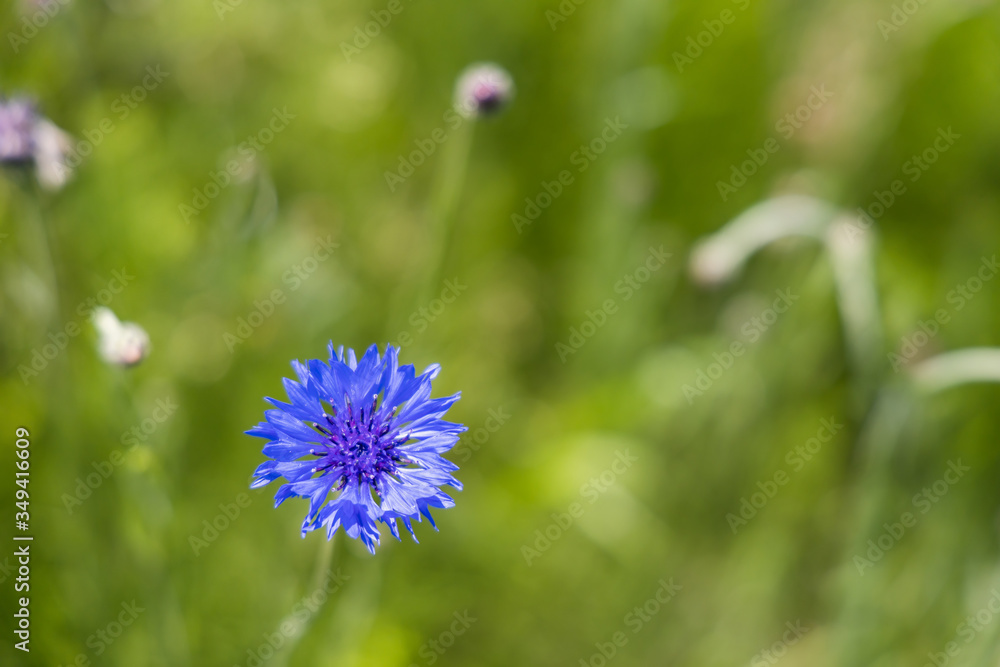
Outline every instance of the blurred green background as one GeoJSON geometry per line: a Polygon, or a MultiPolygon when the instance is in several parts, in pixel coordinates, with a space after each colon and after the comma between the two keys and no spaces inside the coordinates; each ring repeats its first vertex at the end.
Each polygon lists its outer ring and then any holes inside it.
{"type": "Polygon", "coordinates": [[[995,2],[817,0],[558,2],[404,0],[384,27],[388,2],[120,0],[62,5],[32,33],[40,4],[0,2],[0,90],[29,96],[88,153],[61,192],[43,192],[25,174],[6,169],[0,184],[0,370],[3,542],[13,533],[14,427],[31,430],[32,652],[14,651],[12,546],[0,549],[3,665],[84,665],[638,665],[996,665],[1000,652],[1000,618],[986,608],[999,583],[1000,388],[980,383],[921,398],[902,389],[909,366],[894,374],[887,357],[942,307],[952,316],[916,355],[999,343],[998,284],[989,281],[958,311],[948,296],[1000,248],[1000,13],[995,2]],[[329,340],[355,348],[404,342],[403,362],[442,365],[435,394],[464,393],[448,416],[471,427],[452,456],[465,487],[449,510],[416,527],[420,545],[385,534],[376,557],[339,535],[331,561],[341,577],[293,650],[260,651],[312,589],[321,536],[298,537],[305,500],[272,507],[275,486],[248,491],[262,443],[241,433],[262,418],[265,396],[281,397],[289,360],[323,357],[329,340]],[[757,254],[734,280],[709,290],[687,269],[692,246],[750,206],[780,193],[805,193],[854,212],[897,179],[907,187],[872,228],[884,349],[870,373],[903,417],[886,436],[876,392],[857,398],[828,256],[815,243],[787,241],[757,254]],[[107,305],[150,332],[153,353],[134,370],[102,364],[87,315],[116,270],[134,278],[107,305]],[[456,76],[471,62],[487,60],[509,69],[518,93],[504,114],[452,127],[446,119],[456,76]],[[294,116],[199,212],[185,211],[247,140],[269,125],[276,108],[294,116]],[[781,147],[724,199],[718,184],[771,137],[781,147]],[[736,340],[747,349],[701,396],[689,401],[684,392],[736,340]],[[903,167],[949,127],[961,137],[914,182],[903,167]],[[19,369],[71,322],[83,329],[36,375],[24,379],[19,369]],[[753,342],[743,325],[769,308],[779,288],[800,298],[753,342]],[[780,472],[788,478],[735,535],[729,518],[780,472]],[[860,556],[908,511],[917,523],[859,573],[860,556]],[[573,355],[556,351],[610,298],[616,308],[573,355]],[[825,418],[844,426],[799,469],[785,455],[816,437],[825,418]],[[923,513],[915,498],[959,461],[970,469],[923,513]],[[525,227],[514,222],[565,169],[574,180],[525,227]],[[446,137],[400,185],[386,179],[440,128],[446,137]],[[283,300],[244,341],[227,338],[276,289],[283,300]],[[660,245],[671,256],[628,297],[622,285],[660,245]],[[822,85],[831,95],[790,133],[778,124],[822,85]],[[593,162],[579,156],[611,119],[627,126],[593,162]],[[142,612],[112,642],[97,639],[132,601],[142,612]],[[109,461],[121,462],[79,504],[66,501],[109,461]],[[447,279],[465,286],[451,304],[434,305],[447,279]],[[326,260],[312,263],[318,238],[337,245],[326,260]],[[654,596],[671,582],[682,588],[663,606],[654,596]]]}

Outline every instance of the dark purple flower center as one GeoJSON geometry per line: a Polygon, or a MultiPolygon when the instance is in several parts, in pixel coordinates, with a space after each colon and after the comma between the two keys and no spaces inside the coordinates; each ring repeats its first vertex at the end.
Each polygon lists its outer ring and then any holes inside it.
{"type": "Polygon", "coordinates": [[[482,83],[476,88],[475,95],[476,104],[479,110],[485,112],[491,112],[496,110],[502,105],[503,99],[503,95],[497,86],[491,83],[482,83]]]}
{"type": "Polygon", "coordinates": [[[348,402],[348,411],[333,415],[326,415],[326,424],[314,425],[326,437],[326,443],[312,452],[321,458],[314,470],[343,477],[338,488],[342,489],[352,479],[368,484],[377,489],[383,475],[391,474],[408,463],[398,446],[406,443],[407,437],[397,433],[392,424],[393,414],[378,410],[377,396],[371,405],[357,410],[348,402]]]}

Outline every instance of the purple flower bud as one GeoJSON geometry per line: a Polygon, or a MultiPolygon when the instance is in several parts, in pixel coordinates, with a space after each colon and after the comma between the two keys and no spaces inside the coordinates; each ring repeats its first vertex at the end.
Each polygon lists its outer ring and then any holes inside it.
{"type": "Polygon", "coordinates": [[[455,109],[464,117],[469,118],[496,113],[509,103],[514,93],[514,84],[508,72],[498,65],[491,63],[474,63],[465,69],[458,78],[455,90],[455,109]]]}
{"type": "Polygon", "coordinates": [[[7,163],[18,163],[30,162],[33,158],[34,142],[34,128],[38,118],[32,104],[25,100],[17,99],[4,103],[0,101],[0,162],[7,163]]]}
{"type": "Polygon", "coordinates": [[[67,159],[72,149],[70,137],[51,122],[37,113],[33,104],[25,99],[13,99],[5,101],[0,100],[0,165],[34,166],[37,178],[44,188],[57,189],[63,186],[69,178],[71,169],[67,163],[67,159]]]}

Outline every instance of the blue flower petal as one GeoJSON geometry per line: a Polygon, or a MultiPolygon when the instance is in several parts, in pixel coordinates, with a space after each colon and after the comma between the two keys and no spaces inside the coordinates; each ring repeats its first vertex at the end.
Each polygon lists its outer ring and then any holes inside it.
{"type": "Polygon", "coordinates": [[[309,455],[318,448],[313,445],[298,443],[292,443],[281,441],[268,444],[264,447],[262,453],[266,456],[273,458],[277,461],[286,462],[294,461],[304,456],[309,455]]]}
{"type": "Polygon", "coordinates": [[[303,442],[317,442],[320,436],[310,428],[306,426],[298,419],[279,409],[265,411],[265,416],[270,424],[282,435],[292,440],[299,440],[303,442]]]}

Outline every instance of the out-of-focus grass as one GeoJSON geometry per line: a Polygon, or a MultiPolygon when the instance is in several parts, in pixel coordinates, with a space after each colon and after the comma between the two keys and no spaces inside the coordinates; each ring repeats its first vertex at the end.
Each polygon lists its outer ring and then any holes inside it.
{"type": "MultiPolygon", "coordinates": [[[[877,413],[856,409],[829,263],[810,243],[782,243],[760,253],[734,283],[711,291],[693,284],[685,269],[691,244],[747,207],[778,192],[807,192],[852,211],[901,178],[907,187],[876,225],[880,306],[890,352],[941,307],[953,315],[918,355],[1000,342],[996,282],[990,281],[959,310],[948,295],[1000,246],[996,179],[1000,80],[995,3],[927,3],[886,40],[878,27],[894,10],[887,2],[585,2],[553,30],[546,15],[556,2],[409,2],[349,63],[340,47],[385,4],[244,1],[219,17],[212,3],[111,0],[67,5],[18,51],[0,45],[0,88],[32,94],[55,122],[82,141],[109,119],[113,124],[62,192],[47,195],[11,174],[0,187],[0,350],[5,474],[12,480],[14,426],[32,430],[32,653],[12,650],[12,618],[4,613],[3,664],[68,665],[80,654],[100,665],[244,665],[308,591],[320,537],[298,537],[304,502],[272,508],[273,489],[247,490],[261,447],[241,432],[261,418],[264,395],[278,395],[290,359],[322,356],[328,339],[357,348],[413,336],[403,361],[444,366],[435,391],[464,394],[451,414],[471,428],[454,456],[466,489],[437,518],[440,532],[418,525],[420,543],[384,541],[376,557],[338,537],[333,567],[350,577],[316,616],[290,665],[599,664],[599,646],[624,633],[614,664],[729,665],[750,663],[797,621],[810,630],[781,657],[782,665],[918,665],[957,642],[950,664],[995,665],[1000,622],[992,615],[968,641],[958,626],[985,606],[997,582],[997,387],[972,385],[913,403],[890,455],[872,464],[863,435],[877,413]],[[151,333],[153,354],[134,371],[102,366],[85,313],[117,269],[135,277],[109,306],[151,333]],[[452,131],[444,119],[456,73],[475,60],[495,60],[510,69],[519,90],[504,115],[452,131]],[[276,107],[295,116],[248,169],[187,223],[181,212],[247,136],[265,128],[276,107]],[[460,131],[471,133],[469,160],[444,253],[436,245],[433,199],[460,131]],[[861,576],[853,559],[907,510],[920,520],[861,576]],[[781,149],[725,201],[716,185],[771,136],[781,149]],[[71,321],[85,330],[26,385],[17,370],[71,321]],[[393,192],[384,176],[439,127],[449,138],[393,192]],[[691,404],[682,391],[737,339],[748,351],[691,404]],[[780,470],[789,482],[735,535],[726,519],[780,470]],[[286,300],[231,353],[223,337],[277,288],[286,300]],[[575,180],[520,234],[511,219],[564,170],[575,180]],[[741,328],[770,305],[777,289],[790,289],[801,299],[751,344],[741,328]],[[564,364],[555,348],[610,298],[618,309],[564,364]],[[117,450],[125,462],[70,514],[64,497],[117,450]],[[923,515],[912,500],[959,459],[971,470],[923,515]],[[902,169],[950,126],[961,138],[914,182],[902,169]],[[834,94],[788,139],[775,126],[823,84],[834,94]],[[815,436],[825,418],[845,425],[800,471],[785,456],[815,436]],[[196,556],[190,542],[242,493],[250,504],[196,556]],[[584,172],[577,152],[619,116],[628,127],[584,172]],[[615,286],[661,245],[672,257],[631,295],[615,286]],[[151,416],[158,400],[176,401],[178,410],[133,449],[121,437],[151,416]],[[674,59],[725,9],[734,17],[690,65],[674,59]],[[109,646],[92,640],[133,599],[146,611],[109,646]],[[634,613],[671,577],[683,590],[636,629],[634,613]],[[432,321],[418,314],[443,284],[455,279],[468,288],[432,321]],[[339,247],[302,282],[288,277],[327,236],[339,247]],[[170,74],[131,109],[119,102],[157,65],[170,74]],[[537,538],[574,502],[586,510],[547,547],[537,538]],[[432,646],[465,610],[477,620],[440,655],[432,646]],[[605,487],[600,478],[625,451],[638,460],[605,487]],[[475,442],[493,409],[510,415],[501,428],[475,442]]],[[[0,35],[20,34],[25,8],[5,2],[0,35]]],[[[4,568],[1,600],[13,609],[12,575],[4,568]]],[[[5,481],[0,502],[12,508],[13,486],[5,481]]]]}

